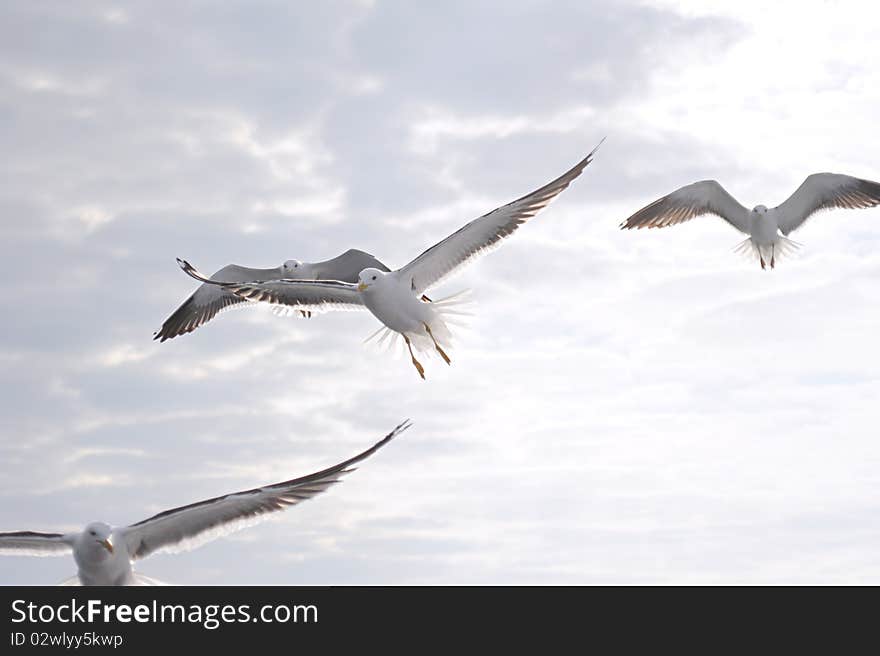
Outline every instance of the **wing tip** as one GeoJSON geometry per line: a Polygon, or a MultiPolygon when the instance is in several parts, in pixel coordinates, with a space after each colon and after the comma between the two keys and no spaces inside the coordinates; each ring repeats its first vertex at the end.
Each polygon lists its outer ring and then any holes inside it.
{"type": "Polygon", "coordinates": [[[181,269],[189,276],[203,283],[218,284],[202,274],[192,265],[186,260],[178,257],[176,260],[181,269]]]}
{"type": "Polygon", "coordinates": [[[400,423],[380,440],[371,447],[353,459],[349,461],[349,464],[353,464],[370,456],[398,436],[410,428],[413,424],[409,418],[400,423]]]}
{"type": "Polygon", "coordinates": [[[576,172],[572,179],[578,177],[583,170],[593,161],[595,155],[607,138],[607,135],[602,137],[602,138],[594,148],[572,169],[572,173],[576,172]]]}
{"type": "Polygon", "coordinates": [[[395,427],[386,437],[386,439],[393,439],[393,438],[409,429],[414,423],[408,418],[407,418],[395,427]]]}
{"type": "Polygon", "coordinates": [[[410,428],[413,424],[410,419],[406,419],[400,423],[380,440],[364,453],[364,457],[370,455],[383,446],[410,428]]]}

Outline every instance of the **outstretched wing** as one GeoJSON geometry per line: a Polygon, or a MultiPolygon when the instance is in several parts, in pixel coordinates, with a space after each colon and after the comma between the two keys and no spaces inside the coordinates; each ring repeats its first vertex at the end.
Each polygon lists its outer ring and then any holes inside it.
{"type": "Polygon", "coordinates": [[[228,282],[214,281],[207,278],[186,261],[178,259],[179,264],[185,273],[200,281],[227,291],[245,300],[290,307],[303,311],[322,312],[334,310],[347,310],[364,309],[362,296],[354,284],[332,280],[320,281],[284,279],[265,281],[237,282],[228,282]]]}
{"type": "Polygon", "coordinates": [[[816,173],[809,176],[787,200],[776,208],[778,225],[781,232],[786,235],[799,227],[812,215],[821,210],[835,208],[853,209],[874,207],[880,204],[880,184],[846,175],[830,173],[816,173]]]}
{"type": "Polygon", "coordinates": [[[61,556],[72,552],[72,545],[65,541],[63,534],[28,531],[0,532],[0,555],[45,556],[61,556]]]}
{"type": "Polygon", "coordinates": [[[577,178],[591,161],[599,145],[583,159],[561,176],[537,190],[519,199],[500,207],[485,215],[470,222],[448,237],[425,251],[399,271],[404,280],[409,280],[414,293],[420,294],[482,254],[494,247],[503,239],[509,236],[522,224],[535,215],[577,178]]]}
{"type": "MultiPolygon", "coordinates": [[[[161,328],[152,337],[162,342],[193,331],[211,320],[219,313],[231,307],[246,303],[246,299],[220,287],[209,284],[202,284],[163,324],[161,328]]],[[[279,269],[256,269],[230,264],[220,269],[209,278],[213,281],[231,281],[242,282],[271,279],[279,277],[279,269]]]]}
{"type": "Polygon", "coordinates": [[[268,514],[280,511],[313,497],[340,481],[340,477],[354,470],[353,465],[369,457],[410,426],[408,421],[398,426],[380,441],[356,456],[327,469],[303,477],[249,490],[233,493],[165,511],[118,531],[122,536],[132,559],[142,558],[158,550],[171,551],[187,550],[252,523],[265,519],[268,514]]]}
{"type": "Polygon", "coordinates": [[[312,270],[316,279],[327,280],[334,280],[353,283],[357,283],[360,272],[367,268],[374,268],[387,273],[389,268],[372,255],[358,249],[351,249],[334,258],[325,261],[313,263],[312,270]]]}
{"type": "Polygon", "coordinates": [[[735,199],[715,180],[703,180],[683,187],[653,202],[632,215],[620,225],[621,229],[661,228],[681,223],[705,214],[712,214],[720,217],[737,229],[744,233],[749,234],[749,210],[743,206],[735,199]]]}

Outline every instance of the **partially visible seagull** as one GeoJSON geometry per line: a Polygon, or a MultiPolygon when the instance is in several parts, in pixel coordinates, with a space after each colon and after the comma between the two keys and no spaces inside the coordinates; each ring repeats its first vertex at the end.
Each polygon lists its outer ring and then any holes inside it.
{"type": "MultiPolygon", "coordinates": [[[[354,283],[363,269],[371,267],[387,272],[391,270],[375,257],[361,250],[351,249],[334,258],[314,263],[304,262],[294,259],[288,260],[278,267],[262,269],[245,267],[232,264],[223,267],[210,276],[211,280],[238,282],[263,281],[285,278],[293,278],[309,280],[340,280],[354,283]]],[[[193,331],[209,321],[222,311],[239,304],[248,303],[246,299],[213,285],[202,284],[163,324],[153,337],[161,342],[193,331]]]]}
{"type": "MultiPolygon", "coordinates": [[[[541,188],[470,222],[440,242],[428,249],[404,267],[390,272],[372,266],[360,272],[356,284],[337,281],[307,281],[292,278],[264,281],[216,281],[207,278],[186,261],[178,259],[181,268],[189,275],[202,282],[217,286],[244,299],[312,311],[367,309],[386,327],[380,342],[390,335],[401,335],[409,351],[412,363],[421,378],[425,378],[424,368],[412,351],[436,351],[448,365],[452,362],[446,351],[449,347],[451,334],[447,321],[459,311],[454,308],[462,301],[459,294],[429,303],[423,302],[423,293],[481,255],[498,246],[501,240],[513,234],[519,226],[535,215],[576,179],[593,158],[598,146],[570,170],[541,188]]],[[[371,338],[384,331],[381,327],[371,338]]]]}
{"type": "Polygon", "coordinates": [[[777,257],[795,251],[800,245],[786,237],[802,225],[810,216],[821,210],[836,208],[868,208],[880,205],[880,184],[846,175],[830,173],[817,173],[808,176],[796,191],[782,204],[771,209],[759,204],[750,211],[740,204],[715,180],[700,181],[683,187],[657,200],[634,214],[621,224],[622,229],[664,227],[681,223],[704,214],[715,214],[749,237],[734,249],[742,253],[754,252],[763,270],[768,263],[774,269],[777,257]]]}
{"type": "Polygon", "coordinates": [[[267,514],[277,512],[316,496],[340,480],[341,476],[354,471],[353,465],[366,459],[410,426],[407,420],[370,448],[352,458],[326,469],[303,477],[248,490],[237,492],[164,511],[144,520],[128,526],[115,528],[103,522],[91,522],[80,532],[62,534],[25,531],[0,533],[0,555],[60,556],[72,552],[78,568],[78,580],[83,585],[141,585],[154,582],[132,570],[132,561],[141,559],[157,551],[176,552],[189,550],[207,542],[265,519],[267,514]]]}

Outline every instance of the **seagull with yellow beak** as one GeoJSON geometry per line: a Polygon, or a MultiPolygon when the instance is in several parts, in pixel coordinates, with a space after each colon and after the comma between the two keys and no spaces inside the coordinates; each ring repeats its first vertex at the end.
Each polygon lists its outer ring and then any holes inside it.
{"type": "Polygon", "coordinates": [[[132,525],[114,528],[103,522],[89,523],[82,532],[65,534],[22,531],[0,533],[0,555],[27,556],[62,556],[72,552],[78,568],[77,576],[79,583],[85,586],[99,585],[104,586],[149,585],[156,582],[132,570],[132,561],[141,559],[157,551],[175,552],[188,550],[264,519],[269,515],[316,496],[340,481],[342,476],[354,470],[353,466],[369,457],[410,426],[410,422],[404,422],[367,450],[343,462],[313,474],[275,484],[228,494],[164,511],[132,525]]]}
{"type": "Polygon", "coordinates": [[[460,293],[431,303],[424,302],[424,293],[479,256],[491,250],[536,214],[576,179],[593,159],[597,147],[563,175],[537,190],[470,222],[424,252],[402,268],[392,271],[385,271],[372,267],[361,270],[356,284],[339,281],[292,278],[246,282],[211,280],[186,261],[178,259],[178,263],[187,274],[204,283],[218,286],[244,299],[292,308],[301,311],[368,310],[384,325],[372,337],[384,331],[380,343],[391,334],[393,342],[399,334],[403,338],[414,366],[421,378],[425,378],[424,368],[413,352],[437,352],[447,364],[451,363],[448,353],[451,337],[449,318],[460,313],[455,307],[461,303],[460,293]]]}

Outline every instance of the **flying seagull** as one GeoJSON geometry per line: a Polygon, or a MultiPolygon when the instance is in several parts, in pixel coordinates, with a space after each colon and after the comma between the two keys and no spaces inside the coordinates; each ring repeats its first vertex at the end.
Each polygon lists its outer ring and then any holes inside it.
{"type": "Polygon", "coordinates": [[[287,278],[265,281],[216,281],[207,278],[186,261],[178,259],[181,268],[195,279],[221,288],[245,299],[311,311],[368,309],[384,326],[370,337],[383,333],[380,343],[390,335],[401,335],[409,351],[412,363],[421,378],[425,379],[424,366],[416,359],[413,349],[420,352],[437,352],[448,365],[451,361],[445,349],[449,348],[451,332],[447,322],[459,312],[456,308],[462,301],[459,294],[429,303],[421,302],[423,293],[481,255],[498,246],[500,241],[514,233],[519,226],[535,215],[582,173],[595,154],[597,147],[562,176],[537,190],[470,222],[440,242],[428,249],[404,267],[390,272],[374,267],[367,267],[358,274],[357,284],[339,281],[309,281],[287,278]]]}
{"type": "Polygon", "coordinates": [[[830,173],[817,173],[808,176],[796,191],[782,204],[772,209],[760,204],[750,211],[738,202],[715,180],[700,181],[683,187],[655,201],[637,212],[620,225],[622,229],[664,227],[684,222],[704,214],[715,214],[749,237],[738,245],[735,250],[744,253],[754,252],[763,270],[768,263],[774,269],[777,257],[796,250],[800,245],[786,237],[802,225],[810,216],[821,210],[836,208],[856,209],[873,207],[880,204],[880,184],[846,175],[830,173]]]}
{"type": "Polygon", "coordinates": [[[132,525],[114,528],[103,522],[91,522],[82,532],[65,534],[22,531],[0,533],[0,555],[61,556],[71,552],[78,567],[78,579],[82,585],[137,585],[147,578],[132,571],[132,561],[141,559],[158,551],[178,552],[191,549],[226,534],[266,519],[267,514],[277,512],[316,496],[340,480],[341,476],[354,471],[353,465],[366,459],[411,425],[407,420],[370,448],[352,458],[324,470],[295,479],[229,494],[164,511],[132,525]]]}
{"type": "MultiPolygon", "coordinates": [[[[288,260],[278,267],[262,269],[245,267],[232,264],[223,267],[210,276],[211,280],[235,282],[267,281],[282,278],[293,278],[311,280],[320,280],[324,279],[357,282],[359,272],[371,266],[385,272],[390,271],[384,264],[373,256],[361,250],[351,249],[334,258],[320,262],[308,263],[294,259],[288,260]]],[[[211,320],[219,313],[234,306],[248,303],[246,299],[222,288],[208,284],[202,284],[163,324],[153,337],[161,342],[193,331],[211,320]]]]}

